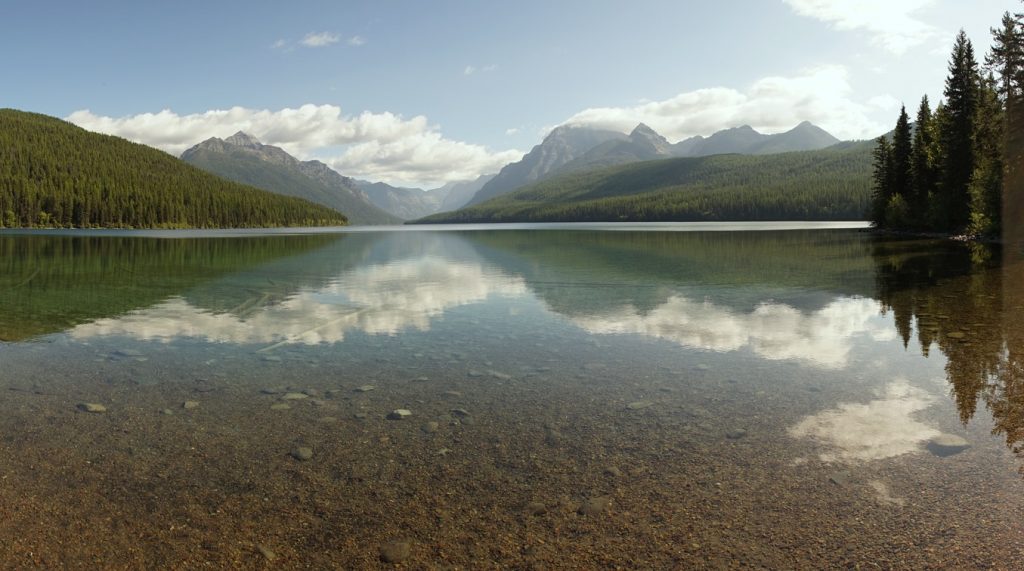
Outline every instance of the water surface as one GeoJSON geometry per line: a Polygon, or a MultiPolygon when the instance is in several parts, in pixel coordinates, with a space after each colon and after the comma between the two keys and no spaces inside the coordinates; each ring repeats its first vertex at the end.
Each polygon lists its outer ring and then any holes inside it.
{"type": "Polygon", "coordinates": [[[0,489],[1,567],[150,568],[243,567],[376,568],[387,541],[408,542],[410,568],[634,568],[1017,567],[1024,553],[1024,486],[1020,448],[1024,435],[1024,266],[1013,251],[937,241],[881,239],[856,229],[671,225],[537,225],[322,233],[0,233],[0,489]],[[966,439],[966,449],[936,446],[948,435],[966,439]],[[105,413],[81,412],[81,403],[103,404],[105,413]],[[290,455],[300,446],[313,450],[308,461],[290,455]],[[388,420],[396,408],[412,411],[408,419],[388,420]]]}

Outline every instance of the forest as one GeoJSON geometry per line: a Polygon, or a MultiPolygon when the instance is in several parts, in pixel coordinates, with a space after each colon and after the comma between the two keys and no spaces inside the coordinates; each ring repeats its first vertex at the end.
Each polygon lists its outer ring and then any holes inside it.
{"type": "Polygon", "coordinates": [[[992,29],[993,44],[980,66],[972,44],[962,30],[957,36],[950,59],[943,100],[932,111],[927,97],[922,98],[913,123],[904,107],[900,112],[894,131],[878,139],[873,154],[872,194],[870,219],[877,228],[997,237],[1003,232],[1004,209],[1010,200],[1009,175],[1019,168],[1024,119],[1021,104],[1024,79],[1024,16],[1006,12],[999,27],[992,29]]]}
{"type": "Polygon", "coordinates": [[[159,150],[115,137],[92,133],[57,118],[3,108],[0,112],[0,228],[44,227],[57,228],[186,228],[322,226],[347,224],[346,217],[335,210],[300,199],[282,196],[219,178],[187,164],[159,150]]]}
{"type": "Polygon", "coordinates": [[[839,144],[822,150],[765,155],[724,155],[656,160],[566,174],[531,185],[472,207],[423,218],[416,223],[599,221],[861,220],[869,204],[871,188],[871,144],[854,142],[839,144]]]}

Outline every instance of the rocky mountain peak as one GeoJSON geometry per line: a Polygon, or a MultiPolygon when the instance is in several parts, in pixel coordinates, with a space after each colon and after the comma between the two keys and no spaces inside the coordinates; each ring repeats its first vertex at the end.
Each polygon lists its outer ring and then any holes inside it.
{"type": "Polygon", "coordinates": [[[258,147],[262,145],[257,138],[242,131],[238,131],[237,133],[225,139],[225,142],[233,145],[245,147],[258,147]]]}

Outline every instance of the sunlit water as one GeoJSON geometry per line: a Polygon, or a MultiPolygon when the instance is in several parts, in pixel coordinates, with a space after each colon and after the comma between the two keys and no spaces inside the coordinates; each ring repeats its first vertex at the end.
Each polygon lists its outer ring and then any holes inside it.
{"type": "Polygon", "coordinates": [[[0,567],[147,568],[375,568],[389,542],[406,542],[408,568],[923,568],[1018,568],[1024,556],[1024,459],[1016,453],[1024,437],[1024,272],[1013,251],[936,241],[883,239],[860,230],[766,225],[590,225],[443,230],[401,229],[334,233],[0,233],[0,567]],[[84,412],[85,403],[103,405],[105,413],[84,412]],[[412,413],[399,421],[387,418],[398,408],[412,413]]]}

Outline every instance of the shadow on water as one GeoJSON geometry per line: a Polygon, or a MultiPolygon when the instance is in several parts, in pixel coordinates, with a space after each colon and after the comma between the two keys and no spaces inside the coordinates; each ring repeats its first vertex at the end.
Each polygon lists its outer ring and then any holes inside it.
{"type": "Polygon", "coordinates": [[[1013,452],[1024,460],[1024,302],[1024,260],[1014,248],[927,240],[877,240],[871,253],[877,265],[877,296],[885,311],[890,312],[905,346],[914,345],[926,356],[936,348],[947,358],[945,372],[962,422],[966,424],[977,414],[980,406],[984,406],[992,416],[994,423],[993,433],[1002,435],[1013,452]]]}

